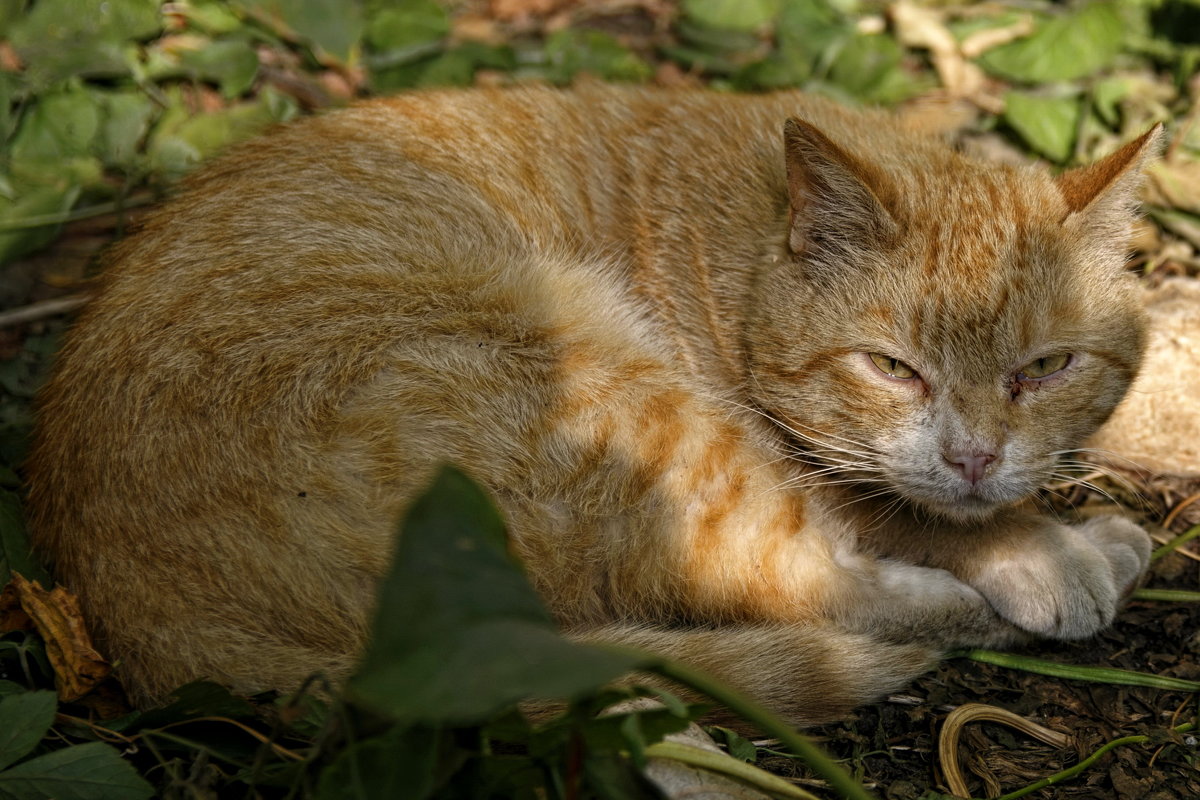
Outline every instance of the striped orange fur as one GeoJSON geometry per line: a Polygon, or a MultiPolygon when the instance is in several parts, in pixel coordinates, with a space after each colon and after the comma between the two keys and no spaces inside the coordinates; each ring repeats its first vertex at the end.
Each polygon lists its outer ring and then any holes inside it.
{"type": "Polygon", "coordinates": [[[950,646],[999,644],[1027,634],[1084,637],[1111,621],[1122,593],[1145,569],[1149,541],[1135,525],[1110,517],[1072,528],[1019,505],[1120,401],[1142,357],[1142,316],[1122,265],[1137,173],[1159,135],[1153,131],[1099,164],[1056,180],[1039,170],[980,164],[910,131],[882,112],[854,111],[800,93],[753,97],[584,86],[578,88],[429,92],[384,99],[286,126],[207,165],[112,254],[98,295],[71,331],[42,401],[28,472],[31,531],[142,703],[198,676],[220,680],[242,691],[293,687],[314,669],[345,676],[362,645],[375,585],[389,558],[395,521],[441,461],[457,462],[495,495],[534,584],[571,636],[643,645],[689,660],[746,688],[800,723],[828,719],[907,681],[950,646]]]}

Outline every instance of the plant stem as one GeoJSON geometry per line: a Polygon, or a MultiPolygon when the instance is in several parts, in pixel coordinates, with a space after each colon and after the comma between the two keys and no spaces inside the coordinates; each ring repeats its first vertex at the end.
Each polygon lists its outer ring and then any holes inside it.
{"type": "Polygon", "coordinates": [[[1196,525],[1177,536],[1152,552],[1151,557],[1152,562],[1172,552],[1181,545],[1194,538],[1200,535],[1200,525],[1196,525]]]}
{"type": "Polygon", "coordinates": [[[1137,589],[1131,595],[1131,599],[1140,600],[1149,600],[1175,602],[1200,602],[1200,592],[1183,590],[1155,589],[1137,589]]]}
{"type": "MultiPolygon", "coordinates": [[[[1089,756],[1071,767],[1013,792],[1001,796],[996,800],[1014,800],[1038,790],[1074,777],[1088,768],[1109,751],[1121,745],[1144,743],[1150,741],[1151,737],[1147,735],[1133,735],[1120,738],[1109,742],[1102,746],[1089,756]]],[[[1187,723],[1176,727],[1172,730],[1180,733],[1188,731],[1195,727],[1194,723],[1187,723]]]]}
{"type": "Polygon", "coordinates": [[[777,716],[744,694],[681,664],[668,660],[660,660],[648,669],[668,679],[687,686],[711,698],[753,724],[765,733],[782,741],[791,751],[799,756],[819,775],[847,800],[875,800],[869,792],[818,747],[777,716]]]}

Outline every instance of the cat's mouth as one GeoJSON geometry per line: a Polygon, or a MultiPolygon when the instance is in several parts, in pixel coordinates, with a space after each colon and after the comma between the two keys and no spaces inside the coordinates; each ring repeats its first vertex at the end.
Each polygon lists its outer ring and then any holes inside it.
{"type": "Polygon", "coordinates": [[[914,485],[899,481],[896,489],[911,501],[929,511],[952,521],[963,522],[979,521],[992,515],[1000,509],[1019,503],[1035,490],[1036,486],[1021,486],[1010,480],[987,478],[974,485],[940,486],[914,485]]]}

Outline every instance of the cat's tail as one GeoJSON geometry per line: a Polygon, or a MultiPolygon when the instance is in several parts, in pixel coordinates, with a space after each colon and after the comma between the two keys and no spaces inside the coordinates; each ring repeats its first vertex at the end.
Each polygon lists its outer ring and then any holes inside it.
{"type": "MultiPolygon", "coordinates": [[[[694,667],[746,693],[799,727],[845,718],[854,707],[874,701],[902,687],[934,665],[944,652],[929,644],[887,642],[871,636],[849,632],[828,624],[748,624],[685,628],[616,623],[593,629],[569,631],[567,635],[577,641],[634,647],[694,667]]],[[[662,679],[638,674],[628,682],[665,685],[662,679]]],[[[686,688],[666,686],[690,701],[702,699],[686,688]]]]}

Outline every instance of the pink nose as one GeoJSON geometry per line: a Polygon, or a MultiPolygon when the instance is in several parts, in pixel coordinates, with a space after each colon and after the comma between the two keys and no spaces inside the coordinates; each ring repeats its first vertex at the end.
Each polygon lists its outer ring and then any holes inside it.
{"type": "Polygon", "coordinates": [[[953,466],[957,467],[965,480],[974,486],[982,479],[989,464],[996,460],[996,455],[992,453],[971,452],[971,453],[960,452],[949,454],[943,454],[944,459],[953,466]]]}

